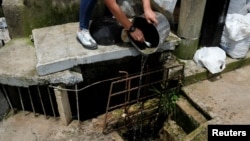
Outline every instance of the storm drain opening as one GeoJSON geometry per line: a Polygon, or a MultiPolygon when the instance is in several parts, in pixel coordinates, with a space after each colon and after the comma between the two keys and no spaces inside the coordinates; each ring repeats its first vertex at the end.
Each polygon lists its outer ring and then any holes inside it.
{"type": "MultiPolygon", "coordinates": [[[[51,116],[55,118],[59,117],[59,113],[55,93],[55,89],[63,91],[62,94],[67,94],[71,110],[73,120],[83,121],[94,118],[101,118],[103,121],[103,133],[107,134],[113,131],[118,131],[122,137],[129,139],[127,140],[135,139],[150,138],[162,128],[164,120],[166,120],[166,115],[161,115],[162,107],[162,92],[167,96],[173,93],[179,93],[182,82],[184,71],[184,65],[173,61],[157,67],[151,67],[151,70],[147,65],[145,71],[143,64],[140,72],[135,73],[127,71],[121,71],[119,67],[112,69],[103,64],[100,64],[112,74],[119,69],[118,74],[115,74],[115,77],[107,76],[107,73],[95,73],[96,71],[101,72],[96,69],[96,65],[91,68],[86,75],[93,74],[90,78],[98,78],[98,81],[91,83],[85,79],[85,81],[80,83],[68,86],[62,84],[61,87],[50,85],[24,87],[20,87],[5,85],[1,85],[0,89],[3,93],[11,109],[22,111],[27,114],[33,113],[35,117],[41,114],[48,118],[51,116]],[[105,76],[106,79],[101,79],[100,76],[105,76]]],[[[147,62],[141,60],[142,63],[147,62]]]]}
{"type": "Polygon", "coordinates": [[[110,89],[106,111],[104,115],[104,122],[103,133],[106,134],[116,130],[120,133],[122,137],[128,140],[143,140],[148,139],[152,140],[157,138],[159,131],[162,127],[164,122],[167,118],[169,113],[165,113],[163,114],[162,110],[169,110],[167,109],[163,109],[162,104],[166,104],[167,100],[169,100],[174,93],[176,95],[180,93],[180,88],[182,84],[184,65],[180,64],[182,65],[165,66],[164,69],[160,69],[147,72],[144,72],[142,75],[142,81],[141,85],[132,85],[135,81],[138,84],[138,80],[141,76],[139,75],[134,75],[130,76],[125,72],[121,72],[124,73],[124,78],[114,81],[110,84],[110,89]],[[138,94],[139,88],[141,93],[138,94]],[[165,87],[162,90],[162,85],[165,87]],[[166,101],[161,100],[165,98],[166,101]],[[118,98],[120,101],[116,102],[118,98]]]}
{"type": "Polygon", "coordinates": [[[59,117],[58,108],[57,110],[57,105],[54,92],[49,86],[39,86],[21,87],[5,85],[1,85],[0,89],[3,93],[11,109],[15,111],[23,111],[26,115],[32,113],[33,113],[35,117],[40,115],[44,115],[47,118],[52,117],[56,118],[59,117]]]}

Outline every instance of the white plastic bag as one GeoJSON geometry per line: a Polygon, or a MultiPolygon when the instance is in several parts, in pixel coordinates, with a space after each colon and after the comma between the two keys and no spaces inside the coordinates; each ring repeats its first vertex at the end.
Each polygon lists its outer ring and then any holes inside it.
{"type": "Polygon", "coordinates": [[[226,20],[226,21],[221,39],[221,41],[220,45],[226,52],[229,56],[235,59],[237,59],[244,58],[247,54],[249,50],[250,46],[250,13],[246,14],[248,15],[234,14],[228,14],[226,20]]]}
{"type": "Polygon", "coordinates": [[[0,17],[0,40],[4,41],[4,43],[6,43],[10,41],[11,40],[9,34],[8,27],[6,22],[5,17],[0,17]]]}
{"type": "Polygon", "coordinates": [[[244,58],[247,54],[249,50],[250,46],[250,37],[248,38],[243,39],[238,41],[231,40],[226,34],[228,33],[224,32],[221,38],[221,42],[220,44],[222,49],[226,51],[225,52],[232,58],[235,59],[239,59],[244,58]]]}
{"type": "Polygon", "coordinates": [[[195,52],[193,60],[198,66],[207,68],[209,72],[213,74],[218,73],[224,70],[225,69],[226,59],[226,55],[225,51],[218,47],[202,47],[195,52]]]}
{"type": "Polygon", "coordinates": [[[248,37],[250,37],[250,13],[246,15],[236,14],[228,14],[226,18],[225,27],[226,32],[228,33],[228,37],[232,40],[237,41],[244,39],[248,37]]]}
{"type": "Polygon", "coordinates": [[[242,13],[243,15],[242,11],[243,12],[242,10],[246,4],[247,2],[247,0],[230,0],[229,7],[228,8],[228,12],[226,13],[230,14],[237,13],[242,13]]]}

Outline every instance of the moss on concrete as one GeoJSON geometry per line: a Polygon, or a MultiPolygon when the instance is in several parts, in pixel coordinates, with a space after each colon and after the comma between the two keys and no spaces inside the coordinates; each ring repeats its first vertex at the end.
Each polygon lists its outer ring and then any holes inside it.
{"type": "Polygon", "coordinates": [[[207,79],[207,72],[201,72],[203,73],[198,73],[194,75],[190,76],[184,78],[183,84],[186,85],[188,85],[199,82],[200,81],[207,79]]]}
{"type": "MultiPolygon", "coordinates": [[[[4,0],[2,5],[3,5],[2,12],[7,21],[11,37],[12,38],[28,36],[31,34],[33,29],[62,24],[79,21],[79,15],[80,1],[76,0],[70,0],[72,1],[66,0],[18,0],[14,3],[8,0],[4,0]]],[[[92,15],[94,17],[103,16],[104,12],[104,5],[102,1],[98,1],[92,15]]],[[[0,13],[1,15],[1,10],[0,13]]]]}
{"type": "Polygon", "coordinates": [[[180,141],[206,141],[207,139],[207,131],[208,133],[207,128],[207,123],[205,123],[199,126],[199,127],[194,130],[184,138],[180,141]]]}
{"type": "MultiPolygon", "coordinates": [[[[206,69],[205,71],[204,71],[200,73],[196,73],[193,75],[185,77],[183,83],[184,85],[188,85],[199,82],[200,81],[212,78],[214,76],[221,75],[219,74],[214,74],[214,75],[209,73],[206,69]]],[[[226,68],[220,73],[224,73],[235,70],[236,69],[246,66],[250,64],[250,58],[246,58],[242,59],[236,60],[232,62],[226,64],[226,68]]]]}
{"type": "Polygon", "coordinates": [[[246,66],[250,64],[250,58],[243,58],[245,59],[241,59],[234,62],[232,62],[226,65],[226,67],[224,71],[222,72],[228,72],[239,68],[242,67],[246,66]]]}
{"type": "Polygon", "coordinates": [[[78,21],[79,5],[78,3],[56,5],[51,2],[51,0],[45,0],[41,1],[29,1],[31,2],[25,4],[25,8],[21,11],[23,27],[20,28],[22,28],[24,32],[24,36],[27,36],[31,34],[33,29],[55,25],[62,24],[70,22],[74,22],[78,21]]]}
{"type": "Polygon", "coordinates": [[[79,2],[81,1],[77,1],[57,0],[59,1],[51,0],[44,0],[40,1],[34,0],[18,0],[15,4],[7,0],[3,2],[3,12],[4,16],[6,19],[10,33],[10,34],[12,38],[19,37],[29,36],[32,32],[33,29],[38,28],[61,24],[78,21],[79,17],[79,2]]]}
{"type": "Polygon", "coordinates": [[[198,39],[194,40],[184,39],[182,39],[179,45],[175,50],[174,53],[178,58],[188,60],[192,60],[196,50],[198,49],[198,45],[199,41],[198,39]]]}

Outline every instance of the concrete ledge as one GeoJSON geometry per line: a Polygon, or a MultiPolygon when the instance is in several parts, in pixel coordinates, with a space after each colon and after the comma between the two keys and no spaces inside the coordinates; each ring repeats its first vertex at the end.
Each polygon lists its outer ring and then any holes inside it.
{"type": "Polygon", "coordinates": [[[191,84],[204,80],[212,78],[212,77],[220,75],[220,74],[235,70],[236,69],[250,64],[250,53],[249,51],[247,55],[245,58],[239,59],[232,59],[231,57],[227,57],[226,60],[226,68],[219,74],[212,75],[206,68],[204,68],[197,66],[193,60],[179,60],[184,63],[185,63],[185,67],[184,74],[185,78],[184,79],[184,84],[187,85],[191,84]]]}
{"type": "Polygon", "coordinates": [[[8,85],[13,86],[27,87],[33,85],[58,84],[59,83],[68,84],[73,84],[78,83],[83,81],[82,74],[78,71],[77,70],[73,71],[68,70],[40,77],[37,73],[36,69],[36,65],[37,62],[35,50],[33,43],[27,38],[21,38],[13,40],[12,40],[5,45],[4,47],[0,48],[0,83],[8,85]]]}
{"type": "MultiPolygon", "coordinates": [[[[123,44],[107,46],[103,46],[99,45],[97,50],[89,50],[84,48],[76,39],[76,32],[78,29],[78,23],[69,23],[65,24],[37,29],[32,30],[36,51],[37,57],[37,64],[36,68],[39,75],[44,75],[56,72],[70,68],[76,66],[80,64],[87,64],[105,61],[110,60],[120,59],[124,57],[131,56],[136,56],[141,54],[130,44],[123,44]]],[[[167,49],[172,48],[169,46],[175,46],[175,42],[170,42],[163,45],[161,51],[167,49]]]]}
{"type": "Polygon", "coordinates": [[[127,56],[134,56],[139,54],[135,49],[127,46],[115,46],[117,45],[109,46],[97,46],[100,47],[96,50],[89,50],[84,48],[76,39],[76,32],[78,28],[78,23],[69,23],[66,24],[36,29],[33,30],[33,36],[36,49],[37,59],[37,64],[36,68],[39,75],[44,75],[56,72],[70,68],[75,66],[79,64],[88,64],[107,60],[111,60],[121,58],[127,56]]]}

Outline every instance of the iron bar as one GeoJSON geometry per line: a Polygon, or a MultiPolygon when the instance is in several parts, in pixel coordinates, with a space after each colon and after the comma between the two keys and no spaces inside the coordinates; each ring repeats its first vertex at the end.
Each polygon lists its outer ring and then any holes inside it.
{"type": "Polygon", "coordinates": [[[157,96],[157,94],[151,94],[153,95],[145,96],[143,97],[138,99],[132,100],[131,101],[126,103],[118,104],[114,106],[109,107],[108,110],[109,111],[120,107],[133,104],[139,101],[142,101],[152,97],[157,96]]]}
{"type": "Polygon", "coordinates": [[[104,120],[104,128],[106,127],[107,119],[107,115],[109,114],[107,114],[109,110],[110,100],[111,100],[111,96],[110,96],[112,93],[113,86],[111,82],[109,93],[109,95],[106,108],[106,112],[104,120]]]}
{"type": "MultiPolygon", "coordinates": [[[[130,80],[135,79],[140,77],[140,73],[139,75],[130,76],[130,77],[124,79],[120,79],[112,82],[114,82],[118,83],[123,82],[128,80],[126,79],[132,79],[130,80]]],[[[142,76],[153,74],[160,72],[161,72],[164,70],[162,69],[158,70],[157,70],[149,72],[143,73],[142,76]]]]}
{"type": "MultiPolygon", "coordinates": [[[[141,78],[144,76],[148,76],[152,74],[158,73],[163,71],[163,69],[159,69],[161,70],[150,71],[145,73],[142,72],[138,75],[133,76],[129,77],[128,76],[127,72],[123,71],[120,71],[120,73],[124,73],[126,74],[124,79],[121,79],[115,80],[112,82],[111,82],[109,94],[106,110],[106,112],[104,120],[104,128],[108,125],[106,124],[107,120],[107,113],[111,110],[125,106],[125,114],[127,114],[127,106],[128,106],[139,101],[141,101],[151,97],[156,96],[155,94],[147,96],[145,96],[141,98],[137,96],[137,99],[133,100],[130,100],[130,92],[142,88],[162,82],[162,80],[157,81],[148,83],[146,84],[140,84],[140,86],[135,87],[131,88],[131,80],[139,78],[141,78]],[[128,94],[128,98],[124,103],[115,105],[110,107],[110,102],[112,97],[115,96],[120,95],[122,94],[128,94]],[[121,82],[125,82],[126,85],[125,90],[113,93],[112,92],[114,85],[116,84],[123,83],[121,82]]],[[[126,121],[126,118],[125,119],[126,121]]]]}
{"type": "MultiPolygon", "coordinates": [[[[128,113],[127,108],[128,107],[139,102],[141,104],[138,110],[135,114],[139,115],[138,119],[134,122],[138,122],[143,121],[145,117],[144,112],[145,108],[143,103],[148,99],[153,98],[158,96],[158,94],[153,93],[153,94],[141,95],[140,93],[140,89],[144,88],[144,94],[147,92],[145,88],[158,84],[167,83],[164,85],[168,84],[170,79],[176,79],[181,79],[183,74],[184,74],[184,66],[185,65],[182,64],[178,65],[171,65],[164,68],[161,68],[157,70],[153,70],[145,72],[144,72],[142,68],[140,74],[130,76],[130,78],[127,73],[128,72],[120,71],[120,73],[125,73],[127,77],[112,81],[110,87],[108,101],[106,109],[106,113],[104,121],[103,132],[103,133],[107,133],[109,123],[107,123],[107,118],[108,112],[118,108],[125,107],[124,114],[124,125],[120,125],[122,126],[127,126],[127,125],[131,119],[131,116],[135,113],[128,113]],[[125,102],[114,105],[110,105],[110,103],[112,99],[112,97],[116,96],[124,94],[125,96],[125,102]],[[172,77],[170,78],[170,69],[173,69],[179,67],[182,66],[182,74],[177,74],[179,76],[176,78],[176,72],[174,70],[174,78],[172,77]],[[131,84],[132,80],[137,79],[141,80],[141,79],[145,77],[145,83],[143,80],[143,83],[139,81],[139,86],[137,86],[131,87],[131,84]],[[163,72],[163,76],[160,78],[151,82],[150,81],[151,75],[161,73],[163,72]],[[117,85],[118,86],[125,82],[125,89],[123,90],[113,92],[113,88],[117,85]],[[138,90],[137,95],[138,96],[131,99],[130,100],[130,95],[133,90],[138,90]]],[[[177,90],[181,87],[177,86],[176,88],[177,90]]],[[[181,82],[181,80],[179,80],[179,85],[181,82]]],[[[121,128],[120,126],[118,127],[115,128],[121,128]]],[[[142,62],[143,64],[143,60],[142,58],[142,62]]],[[[131,94],[135,94],[137,93],[133,93],[131,94]]]]}
{"type": "Polygon", "coordinates": [[[4,93],[5,96],[9,105],[13,111],[13,107],[8,95],[4,86],[2,84],[2,86],[4,93]]]}
{"type": "Polygon", "coordinates": [[[79,105],[79,100],[78,93],[77,89],[78,89],[77,85],[75,85],[75,91],[76,89],[75,93],[76,91],[76,95],[77,109],[77,114],[78,122],[80,122],[80,118],[79,105]]]}
{"type": "MultiPolygon", "coordinates": [[[[118,80],[119,83],[119,79],[123,78],[121,77],[114,77],[116,78],[107,79],[93,83],[90,85],[88,85],[82,88],[77,90],[79,92],[84,90],[92,86],[105,82],[116,80],[118,80]]],[[[59,88],[55,86],[49,85],[49,87],[56,89],[67,91],[75,92],[76,91],[75,89],[71,89],[59,88]]],[[[143,74],[144,75],[148,75],[153,73],[162,71],[164,69],[159,69],[155,71],[151,71],[143,74]]],[[[129,79],[134,79],[134,77],[136,78],[139,76],[131,76],[133,77],[129,77],[129,79]]],[[[126,79],[121,80],[124,81],[126,81],[126,79]]],[[[168,67],[171,68],[175,68],[173,67],[168,67]]]]}
{"type": "Polygon", "coordinates": [[[37,86],[37,89],[40,101],[42,108],[43,111],[46,118],[47,118],[47,116],[44,106],[43,102],[40,91],[39,86],[37,86]]]}
{"type": "Polygon", "coordinates": [[[23,112],[25,111],[25,110],[22,98],[21,92],[19,87],[16,88],[18,88],[18,92],[21,104],[23,112]]]}
{"type": "Polygon", "coordinates": [[[31,94],[29,87],[28,88],[28,92],[31,103],[32,109],[34,113],[34,116],[36,116],[36,112],[34,106],[31,94]]]}
{"type": "Polygon", "coordinates": [[[54,118],[56,118],[55,112],[53,104],[51,95],[49,87],[47,87],[47,89],[48,93],[51,106],[54,118]]]}
{"type": "MultiPolygon", "coordinates": [[[[128,91],[127,94],[123,95],[125,96],[124,102],[127,103],[129,101],[130,97],[130,91],[128,91]]],[[[132,81],[128,80],[127,80],[125,84],[125,90],[131,89],[130,88],[130,82],[132,81]]],[[[125,75],[126,80],[128,77],[128,72],[124,71],[119,71],[119,73],[124,73],[125,75]]],[[[125,107],[124,105],[124,109],[125,113],[127,113],[127,109],[128,110],[126,105],[125,107]]]]}
{"type": "MultiPolygon", "coordinates": [[[[138,89],[139,87],[137,86],[138,87],[134,87],[130,89],[122,91],[117,92],[112,94],[111,96],[114,96],[126,93],[126,92],[130,92],[138,89]]],[[[152,85],[157,84],[163,81],[161,80],[153,82],[146,84],[142,85],[141,87],[146,87],[152,85]]]]}

